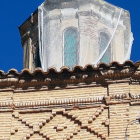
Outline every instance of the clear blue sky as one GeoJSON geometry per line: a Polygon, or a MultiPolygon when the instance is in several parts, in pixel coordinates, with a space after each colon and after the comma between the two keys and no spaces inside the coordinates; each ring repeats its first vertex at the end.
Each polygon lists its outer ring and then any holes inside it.
{"type": "MultiPolygon", "coordinates": [[[[17,69],[20,73],[23,68],[23,52],[21,44],[21,40],[18,28],[31,14],[33,12],[37,9],[37,7],[45,0],[1,0],[0,9],[0,20],[1,18],[0,27],[0,55],[0,69],[6,72],[10,69],[13,68],[17,69]]],[[[139,17],[140,9],[140,0],[106,0],[106,1],[130,11],[131,16],[132,30],[135,39],[133,44],[132,51],[131,60],[135,62],[139,60],[140,60],[140,55],[139,57],[140,51],[140,36],[139,38],[140,30],[140,15],[139,17]]]]}

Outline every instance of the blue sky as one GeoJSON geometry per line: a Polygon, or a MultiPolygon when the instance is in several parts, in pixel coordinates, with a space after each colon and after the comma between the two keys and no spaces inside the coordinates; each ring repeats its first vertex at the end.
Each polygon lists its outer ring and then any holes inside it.
{"type": "MultiPolygon", "coordinates": [[[[0,20],[1,18],[0,27],[0,32],[1,30],[0,37],[0,69],[6,72],[10,69],[13,68],[17,69],[20,73],[23,68],[23,52],[21,44],[21,40],[18,28],[31,14],[33,12],[37,9],[37,7],[45,0],[1,0],[0,9],[0,20]]],[[[132,31],[134,35],[134,42],[132,47],[132,51],[131,60],[135,62],[139,60],[140,60],[140,55],[139,57],[140,52],[139,43],[140,45],[140,40],[139,36],[140,30],[140,15],[139,17],[140,10],[139,6],[140,4],[140,0],[106,0],[106,1],[130,11],[131,17],[132,31]]]]}

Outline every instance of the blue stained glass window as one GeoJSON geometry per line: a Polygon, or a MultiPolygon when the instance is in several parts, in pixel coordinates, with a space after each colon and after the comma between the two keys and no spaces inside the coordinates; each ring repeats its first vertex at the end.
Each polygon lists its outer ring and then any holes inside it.
{"type": "Polygon", "coordinates": [[[64,33],[64,65],[70,67],[71,70],[77,63],[77,51],[78,41],[78,37],[77,30],[73,28],[68,28],[64,33]]]}
{"type": "MultiPolygon", "coordinates": [[[[103,51],[104,51],[107,46],[110,39],[108,35],[106,33],[102,32],[100,34],[100,51],[99,49],[100,55],[101,55],[103,51]]],[[[100,61],[101,62],[106,62],[104,63],[109,64],[111,60],[111,46],[110,44],[107,50],[100,61]]]]}

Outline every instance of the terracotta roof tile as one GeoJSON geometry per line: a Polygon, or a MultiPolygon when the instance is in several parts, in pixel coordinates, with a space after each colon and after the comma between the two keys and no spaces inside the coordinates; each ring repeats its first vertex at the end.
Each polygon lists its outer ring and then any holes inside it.
{"type": "Polygon", "coordinates": [[[61,67],[60,71],[57,71],[56,68],[52,67],[53,68],[49,68],[47,72],[44,72],[41,68],[37,68],[32,72],[28,69],[26,68],[21,71],[21,73],[20,73],[15,69],[10,69],[6,74],[4,71],[0,70],[0,77],[2,76],[6,76],[10,75],[19,76],[28,75],[32,76],[36,75],[40,73],[42,75],[59,75],[72,74],[89,72],[93,71],[97,71],[101,69],[107,70],[108,69],[115,69],[123,67],[131,67],[138,68],[140,65],[139,61],[135,63],[134,63],[131,61],[126,61],[122,64],[121,64],[118,62],[114,61],[112,62],[108,65],[105,63],[101,63],[96,66],[98,67],[94,67],[94,65],[90,64],[88,64],[84,67],[77,65],[72,68],[72,70],[70,70],[70,68],[65,66],[61,67]]]}

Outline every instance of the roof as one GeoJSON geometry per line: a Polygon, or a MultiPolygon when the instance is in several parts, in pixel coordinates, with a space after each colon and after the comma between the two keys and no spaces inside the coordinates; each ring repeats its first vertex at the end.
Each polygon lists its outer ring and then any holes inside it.
{"type": "Polygon", "coordinates": [[[101,63],[96,67],[92,66],[94,65],[89,64],[84,67],[79,66],[75,66],[71,71],[68,67],[62,67],[60,71],[58,71],[54,68],[50,68],[47,72],[45,72],[40,68],[35,69],[33,73],[28,69],[23,69],[19,74],[17,70],[13,69],[9,70],[8,73],[4,73],[4,71],[0,71],[0,89],[7,87],[15,87],[23,88],[36,87],[41,88],[44,86],[48,88],[48,89],[52,89],[57,87],[61,88],[65,88],[69,85],[77,85],[80,83],[84,83],[82,84],[88,85],[92,83],[96,83],[100,84],[105,85],[109,82],[111,82],[115,80],[118,82],[124,80],[128,81],[128,79],[132,81],[139,81],[140,79],[140,67],[139,69],[140,63],[138,62],[134,63],[131,61],[126,61],[122,64],[118,64],[120,63],[114,61],[110,63],[110,65],[104,64],[106,63],[101,63]]]}
{"type": "Polygon", "coordinates": [[[2,70],[0,70],[0,78],[9,76],[12,72],[15,75],[21,77],[19,76],[24,76],[25,73],[28,73],[29,76],[34,76],[38,74],[39,73],[45,76],[46,74],[46,76],[58,74],[56,75],[64,75],[71,74],[69,75],[73,74],[71,75],[78,73],[78,74],[80,73],[84,73],[103,70],[114,69],[114,70],[119,68],[120,69],[126,68],[127,67],[131,67],[138,68],[140,65],[140,61],[135,62],[135,63],[129,60],[127,61],[126,61],[122,64],[118,63],[120,62],[115,61],[111,62],[108,66],[106,63],[102,63],[102,62],[97,65],[97,67],[93,66],[95,65],[89,64],[88,64],[84,67],[77,65],[72,68],[72,70],[70,70],[70,68],[66,66],[61,67],[61,70],[59,71],[57,71],[57,69],[53,67],[48,69],[47,73],[46,71],[45,73],[41,68],[37,68],[32,72],[28,69],[24,68],[21,72],[20,74],[16,69],[11,69],[6,73],[2,70]]]}
{"type": "Polygon", "coordinates": [[[38,9],[36,9],[35,12],[31,13],[33,14],[27,18],[28,19],[24,21],[26,22],[22,22],[24,23],[18,27],[19,29],[19,30],[21,37],[25,34],[25,32],[29,30],[29,28],[33,27],[35,24],[36,26],[36,24],[38,21],[38,9]],[[32,17],[33,15],[33,21],[31,21],[32,17]]]}

